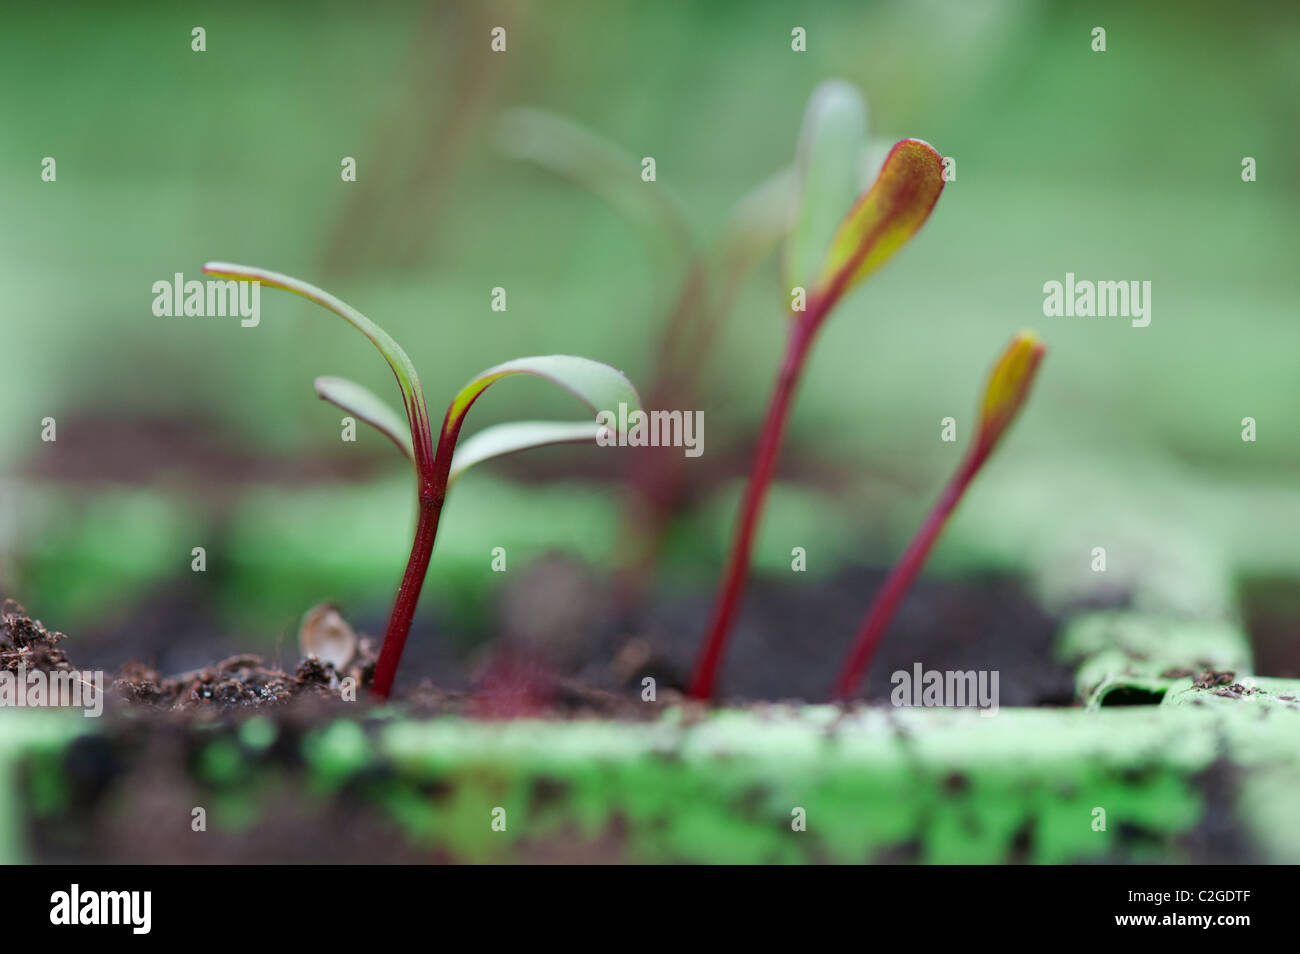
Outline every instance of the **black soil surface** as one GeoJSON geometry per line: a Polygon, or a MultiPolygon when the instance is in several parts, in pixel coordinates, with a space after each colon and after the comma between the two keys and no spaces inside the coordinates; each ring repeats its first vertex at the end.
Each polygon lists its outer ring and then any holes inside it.
{"type": "MultiPolygon", "coordinates": [[[[455,635],[439,623],[437,606],[424,606],[408,641],[393,698],[422,713],[451,711],[494,716],[583,714],[643,718],[652,713],[641,703],[642,679],[653,676],[661,702],[673,701],[687,687],[711,598],[660,596],[652,610],[637,614],[619,613],[587,570],[562,557],[548,557],[521,571],[500,595],[492,642],[463,654],[453,649],[455,635]]],[[[199,708],[207,711],[282,703],[302,694],[329,695],[340,674],[320,675],[302,665],[296,646],[282,637],[265,658],[242,651],[267,644],[251,634],[211,634],[211,616],[197,600],[175,590],[147,601],[121,621],[98,628],[91,638],[59,640],[59,650],[80,667],[119,675],[118,696],[153,709],[199,708]]],[[[997,671],[1000,706],[1072,705],[1073,673],[1052,654],[1057,625],[1010,579],[921,580],[904,600],[868,675],[862,696],[867,702],[888,704],[892,673],[914,669],[997,671]]],[[[884,570],[855,569],[820,581],[754,579],[730,641],[721,682],[721,701],[739,704],[764,701],[824,702],[865,611],[884,580],[884,570]]],[[[351,620],[359,631],[382,634],[385,620],[380,611],[351,620]]],[[[373,662],[376,639],[367,641],[368,664],[357,674],[363,682],[373,662]]]]}
{"type": "MultiPolygon", "coordinates": [[[[576,600],[575,594],[592,591],[583,569],[560,557],[542,559],[513,579],[501,599],[496,631],[509,648],[457,659],[445,650],[447,640],[436,632],[412,634],[398,683],[428,680],[448,688],[468,688],[500,652],[525,653],[538,664],[593,688],[639,695],[643,677],[655,677],[659,692],[686,690],[711,606],[711,596],[676,597],[661,593],[648,613],[622,616],[606,604],[563,613],[547,610],[550,603],[576,600]]],[[[1073,673],[1052,652],[1058,625],[1011,579],[994,577],[958,582],[923,578],[910,592],[900,608],[869,672],[861,697],[870,703],[888,704],[894,671],[912,672],[918,662],[926,670],[997,670],[1001,706],[1073,705],[1073,673]]],[[[886,570],[853,568],[823,581],[757,578],[751,582],[741,614],[732,632],[721,678],[720,701],[741,704],[763,701],[825,702],[866,610],[885,579],[886,570]]]]}
{"type": "MultiPolygon", "coordinates": [[[[862,696],[870,702],[887,703],[893,684],[890,676],[899,670],[911,674],[916,663],[926,670],[986,670],[999,672],[1000,706],[1070,705],[1073,701],[1073,672],[1055,658],[1052,647],[1059,623],[1041,610],[1013,580],[992,578],[959,582],[923,579],[913,588],[901,606],[870,669],[862,696]]],[[[884,581],[886,571],[861,569],[842,573],[823,583],[796,583],[759,578],[752,583],[739,620],[732,633],[721,683],[723,696],[734,701],[781,700],[825,701],[866,611],[884,581]]],[[[647,668],[670,686],[681,686],[689,675],[710,603],[705,598],[670,607],[645,628],[643,637],[651,652],[647,668]]]]}

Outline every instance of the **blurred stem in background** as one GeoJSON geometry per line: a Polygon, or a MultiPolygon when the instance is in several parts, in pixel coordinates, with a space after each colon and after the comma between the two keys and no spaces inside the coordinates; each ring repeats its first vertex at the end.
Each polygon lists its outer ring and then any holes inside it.
{"type": "Polygon", "coordinates": [[[805,307],[793,305],[784,359],[770,401],[751,475],[741,505],[731,551],[689,690],[695,698],[710,699],[714,695],[729,631],[739,609],[749,571],[763,505],[773,475],[794,393],[816,331],[848,290],[874,273],[925,224],[944,187],[943,160],[930,144],[914,139],[901,140],[891,151],[871,188],[854,202],[824,249],[821,231],[835,217],[822,214],[827,208],[835,209],[854,188],[854,164],[858,155],[858,105],[856,92],[842,84],[831,84],[816,92],[809,109],[813,135],[804,135],[800,148],[801,191],[797,218],[791,232],[791,247],[810,246],[818,253],[802,262],[792,256],[788,281],[806,281],[804,274],[817,276],[807,285],[792,286],[800,290],[811,287],[805,307]],[[854,144],[847,154],[852,161],[845,162],[844,143],[854,144]],[[853,134],[845,134],[845,125],[853,125],[853,134]]]}
{"type": "MultiPolygon", "coordinates": [[[[703,245],[694,238],[681,201],[664,183],[648,188],[638,175],[639,161],[624,150],[570,121],[536,110],[512,109],[504,115],[498,129],[501,149],[510,157],[535,163],[575,182],[603,198],[642,231],[656,256],[681,275],[676,296],[659,332],[657,352],[646,394],[647,409],[693,410],[700,403],[702,370],[743,282],[777,245],[788,228],[793,179],[787,170],[762,183],[734,206],[722,231],[713,244],[703,245]]],[[[616,593],[625,611],[636,609],[653,579],[668,527],[691,494],[692,479],[679,449],[670,447],[631,448],[628,495],[616,563],[616,593]]]]}
{"type": "Polygon", "coordinates": [[[454,0],[440,0],[428,4],[415,31],[402,71],[405,90],[392,98],[394,103],[376,138],[367,168],[349,188],[346,208],[325,243],[322,268],[326,274],[360,273],[377,265],[411,268],[419,264],[436,234],[443,198],[465,160],[474,133],[501,85],[509,58],[493,54],[486,40],[494,26],[506,26],[508,36],[516,36],[527,8],[509,0],[465,3],[454,0]],[[482,36],[483,43],[465,43],[465,36],[482,36]]]}

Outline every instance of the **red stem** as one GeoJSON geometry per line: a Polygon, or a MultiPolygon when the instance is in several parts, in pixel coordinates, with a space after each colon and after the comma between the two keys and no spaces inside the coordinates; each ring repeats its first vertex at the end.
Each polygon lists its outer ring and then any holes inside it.
{"type": "MultiPolygon", "coordinates": [[[[444,419],[436,453],[429,453],[432,443],[427,423],[416,429],[415,455],[419,484],[417,525],[411,553],[396,597],[370,687],[371,693],[381,699],[388,699],[409,632],[432,554],[448,484],[452,455],[468,405],[457,420],[444,419]]],[[[427,422],[427,410],[422,415],[427,422]]]]}
{"type": "Polygon", "coordinates": [[[434,546],[442,506],[422,498],[419,503],[418,517],[412,551],[396,596],[395,604],[391,614],[370,688],[373,694],[382,699],[388,698],[413,619],[434,546]]]}
{"type": "Polygon", "coordinates": [[[835,296],[828,295],[811,303],[808,311],[799,314],[791,325],[784,358],[769,406],[753,468],[741,506],[739,527],[705,641],[689,691],[694,698],[707,699],[713,696],[719,667],[729,630],[747,579],[759,518],[774,469],[793,395],[814,334],[835,296]]]}
{"type": "MultiPolygon", "coordinates": [[[[772,475],[795,388],[815,332],[835,304],[848,288],[861,265],[894,216],[885,214],[869,234],[862,238],[856,250],[818,294],[809,301],[807,310],[796,315],[791,326],[784,359],[769,407],[756,458],[741,509],[740,526],[701,655],[688,693],[696,699],[708,699],[713,696],[726,639],[746,582],[758,520],[772,475]]],[[[909,190],[895,199],[895,208],[902,208],[912,196],[909,190]]]]}
{"type": "Polygon", "coordinates": [[[989,448],[981,441],[966,458],[928,514],[919,531],[889,575],[865,618],[835,686],[834,697],[840,700],[848,699],[855,694],[898,607],[924,563],[946,521],[988,455],[989,448]]]}

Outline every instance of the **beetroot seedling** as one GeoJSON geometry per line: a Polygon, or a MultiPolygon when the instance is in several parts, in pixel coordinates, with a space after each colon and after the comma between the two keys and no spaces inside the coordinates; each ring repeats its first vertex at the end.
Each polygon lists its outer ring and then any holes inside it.
{"type": "Polygon", "coordinates": [[[404,418],[367,388],[346,379],[321,377],[314,383],[319,396],[369,424],[391,439],[415,466],[417,481],[417,521],[411,553],[394,602],[370,690],[383,699],[389,695],[427,572],[446,495],[453,480],[471,466],[487,459],[532,447],[565,442],[594,442],[600,426],[594,419],[577,422],[519,421],[489,427],[457,446],[462,424],[471,406],[490,385],[511,375],[526,374],[544,378],[571,392],[594,411],[618,408],[620,403],[638,411],[642,405],[635,389],[620,372],[605,364],[581,357],[558,355],[519,358],[485,370],[460,389],[447,408],[435,445],[422,387],[412,362],[395,340],[365,316],[341,300],[309,284],[284,275],[252,267],[216,262],[205,265],[204,272],[218,277],[246,281],[297,293],[332,311],[357,328],[378,348],[396,377],[403,397],[404,418]]]}
{"type": "Polygon", "coordinates": [[[827,205],[838,201],[843,209],[842,188],[857,188],[851,165],[823,143],[841,138],[844,127],[859,120],[841,85],[818,91],[823,100],[811,114],[800,144],[801,203],[787,258],[790,280],[801,281],[808,275],[806,308],[791,311],[785,353],[768,408],[752,470],[741,505],[734,541],[690,689],[691,696],[706,699],[713,695],[726,641],[746,583],[759,518],[775,466],[796,387],[815,335],[832,309],[852,287],[877,270],[921,228],[937,201],[944,184],[942,159],[933,148],[921,140],[905,139],[894,145],[872,187],[857,201],[835,231],[815,273],[803,271],[813,259],[806,248],[826,249],[819,233],[827,205]],[[839,181],[839,188],[823,187],[839,181]]]}
{"type": "Polygon", "coordinates": [[[1016,337],[993,368],[981,408],[979,431],[965,456],[899,561],[891,571],[865,618],[843,667],[834,691],[835,698],[847,699],[855,693],[901,601],[919,572],[948,518],[1026,401],[1045,347],[1033,333],[1026,331],[1016,337]]]}

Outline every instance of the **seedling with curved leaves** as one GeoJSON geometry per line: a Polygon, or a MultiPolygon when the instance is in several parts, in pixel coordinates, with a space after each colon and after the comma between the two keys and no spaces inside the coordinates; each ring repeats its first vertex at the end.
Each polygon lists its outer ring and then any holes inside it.
{"type": "Polygon", "coordinates": [[[806,282],[806,308],[790,313],[786,351],[769,404],[751,474],[742,502],[735,538],[689,690],[695,698],[712,698],[726,642],[747,578],[760,514],[775,466],[793,396],[813,340],[828,314],[849,290],[878,269],[910,239],[927,220],[944,186],[942,158],[928,143],[914,139],[901,140],[892,148],[872,186],[854,203],[857,192],[856,164],[864,151],[865,110],[851,86],[829,82],[814,92],[798,147],[799,207],[787,245],[787,274],[792,282],[806,282]],[[826,232],[827,210],[850,208],[832,235],[826,232]]]}
{"type": "Polygon", "coordinates": [[[373,693],[382,698],[389,696],[432,554],[442,507],[451,482],[472,465],[494,457],[546,444],[594,441],[601,425],[594,419],[577,422],[513,422],[490,427],[457,445],[464,418],[473,404],[490,385],[507,377],[524,374],[546,379],[575,395],[594,412],[618,407],[621,402],[634,410],[642,407],[638,393],[622,373],[603,363],[576,356],[554,355],[519,358],[487,369],[462,387],[449,404],[435,444],[421,383],[411,361],[397,342],[360,312],[330,294],[297,279],[263,269],[215,261],[203,266],[206,274],[241,281],[251,281],[302,295],[339,315],[364,334],[382,354],[398,380],[406,419],[363,385],[338,377],[318,377],[314,386],[321,397],[371,425],[393,441],[412,462],[416,470],[418,514],[413,545],[384,638],[371,687],[373,693]]]}
{"type": "Polygon", "coordinates": [[[920,570],[949,516],[1026,401],[1045,347],[1032,331],[1024,331],[1015,337],[992,370],[981,407],[979,432],[964,458],[903,555],[890,573],[865,618],[843,667],[834,691],[835,698],[847,699],[855,693],[862,680],[898,606],[920,570]]]}

